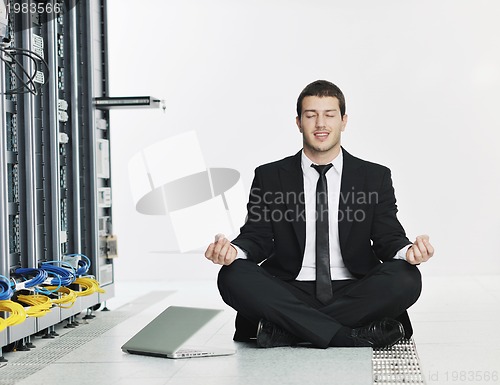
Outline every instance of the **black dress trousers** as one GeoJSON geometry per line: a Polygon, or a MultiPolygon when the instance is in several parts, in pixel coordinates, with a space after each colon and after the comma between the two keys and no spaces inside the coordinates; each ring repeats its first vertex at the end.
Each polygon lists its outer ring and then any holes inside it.
{"type": "Polygon", "coordinates": [[[237,258],[231,265],[221,267],[218,278],[218,287],[224,301],[238,312],[235,337],[235,341],[246,341],[255,337],[257,325],[260,319],[265,319],[274,323],[304,341],[325,349],[333,337],[342,326],[354,328],[362,326],[372,321],[387,317],[399,319],[403,323],[407,339],[413,334],[406,311],[419,297],[421,290],[421,277],[418,268],[402,260],[392,260],[378,265],[364,277],[358,280],[332,281],[332,300],[326,304],[321,303],[315,296],[315,281],[284,281],[271,275],[263,268],[251,261],[237,258]]]}

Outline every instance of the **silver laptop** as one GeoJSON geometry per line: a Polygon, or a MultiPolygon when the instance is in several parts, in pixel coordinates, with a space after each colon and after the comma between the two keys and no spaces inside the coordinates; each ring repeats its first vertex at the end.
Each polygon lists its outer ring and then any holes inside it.
{"type": "Polygon", "coordinates": [[[122,346],[122,350],[127,353],[172,358],[187,358],[213,356],[228,355],[236,353],[233,349],[202,347],[198,348],[184,346],[185,342],[189,339],[199,330],[223,310],[185,307],[174,306],[170,306],[154,319],[122,346]]]}

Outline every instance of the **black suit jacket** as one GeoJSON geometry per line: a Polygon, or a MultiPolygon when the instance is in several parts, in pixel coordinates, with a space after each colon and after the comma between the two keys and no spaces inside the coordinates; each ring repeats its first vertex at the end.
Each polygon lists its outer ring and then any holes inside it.
{"type": "MultiPolygon", "coordinates": [[[[273,275],[285,280],[292,280],[296,278],[302,266],[305,244],[305,212],[303,178],[301,163],[301,150],[295,155],[258,167],[255,171],[255,175],[251,189],[246,222],[242,227],[239,236],[232,242],[245,251],[249,259],[259,264],[273,275]]],[[[362,277],[380,262],[392,259],[398,250],[410,243],[396,215],[397,209],[390,170],[383,166],[356,158],[343,149],[343,166],[338,216],[339,236],[342,256],[346,267],[355,277],[362,277]]]]}

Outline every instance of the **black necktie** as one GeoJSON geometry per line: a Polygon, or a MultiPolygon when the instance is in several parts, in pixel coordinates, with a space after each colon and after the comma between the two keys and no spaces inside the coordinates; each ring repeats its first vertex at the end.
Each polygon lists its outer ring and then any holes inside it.
{"type": "Polygon", "coordinates": [[[313,165],[312,166],[319,174],[316,191],[316,296],[319,301],[326,303],[332,298],[332,291],[330,265],[329,244],[328,200],[326,173],[332,166],[332,164],[322,165],[313,165]]]}

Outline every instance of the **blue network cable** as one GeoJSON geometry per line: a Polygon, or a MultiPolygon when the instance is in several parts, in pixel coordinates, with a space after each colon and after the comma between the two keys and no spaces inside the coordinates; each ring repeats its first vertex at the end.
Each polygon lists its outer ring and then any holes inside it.
{"type": "Polygon", "coordinates": [[[79,268],[75,271],[77,276],[81,276],[87,273],[90,268],[91,264],[91,262],[89,258],[85,255],[83,254],[78,253],[74,254],[68,254],[63,256],[66,257],[82,257],[86,260],[79,260],[78,263],[79,268]]]}
{"type": "Polygon", "coordinates": [[[12,285],[10,281],[6,276],[0,275],[0,300],[9,300],[12,296],[14,292],[13,291],[11,287],[12,285]]]}
{"type": "Polygon", "coordinates": [[[40,268],[48,272],[56,273],[59,277],[52,280],[51,284],[55,285],[59,284],[63,286],[68,286],[72,284],[76,278],[76,274],[75,270],[69,263],[62,261],[46,261],[48,262],[43,262],[40,268]],[[58,266],[52,264],[59,264],[69,266],[70,270],[64,267],[58,266]],[[58,278],[59,282],[56,282],[58,278]]]}
{"type": "Polygon", "coordinates": [[[43,287],[35,288],[35,292],[43,294],[49,296],[52,294],[57,293],[58,291],[62,286],[62,280],[61,276],[53,272],[49,271],[46,272],[46,273],[55,277],[56,278],[52,279],[51,284],[54,285],[54,279],[56,279],[59,281],[56,288],[50,290],[43,287]]]}
{"type": "Polygon", "coordinates": [[[23,276],[33,276],[33,278],[28,281],[24,284],[26,288],[31,288],[38,285],[42,284],[47,279],[48,275],[47,271],[43,270],[44,269],[30,268],[19,268],[15,270],[15,274],[21,275],[22,276],[26,279],[27,278],[23,276]]]}

